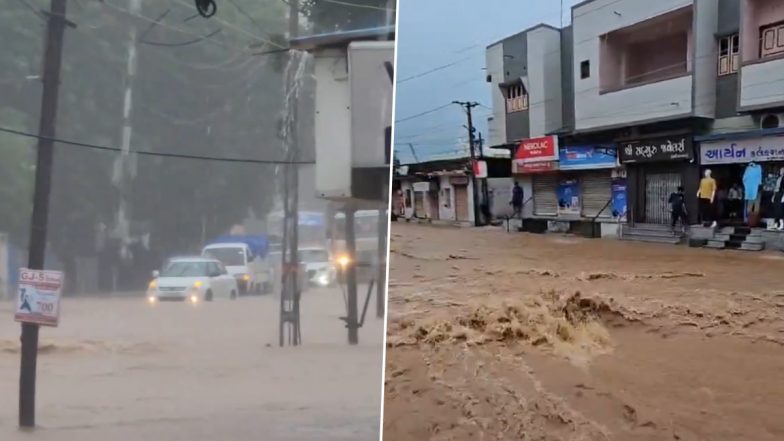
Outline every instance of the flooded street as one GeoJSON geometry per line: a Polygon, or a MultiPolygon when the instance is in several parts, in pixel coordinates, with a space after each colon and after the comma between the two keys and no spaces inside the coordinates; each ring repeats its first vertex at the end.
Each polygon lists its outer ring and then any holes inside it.
{"type": "Polygon", "coordinates": [[[6,318],[0,322],[0,440],[53,440],[64,441],[165,439],[170,440],[243,440],[256,439],[283,440],[370,440],[378,437],[380,405],[383,322],[370,311],[364,327],[360,331],[360,346],[350,347],[346,341],[346,329],[338,317],[346,314],[340,289],[313,289],[302,294],[302,347],[278,347],[278,301],[276,296],[251,297],[193,305],[186,303],[147,304],[143,298],[95,299],[63,299],[61,327],[54,329],[42,328],[38,372],[37,421],[40,427],[34,434],[21,433],[16,430],[19,362],[18,346],[19,326],[13,322],[11,304],[0,302],[0,314],[6,318]]]}
{"type": "Polygon", "coordinates": [[[690,440],[784,440],[784,285],[781,277],[784,260],[777,254],[716,251],[603,240],[507,233],[498,229],[466,229],[400,224],[392,225],[384,432],[385,440],[690,440]]]}

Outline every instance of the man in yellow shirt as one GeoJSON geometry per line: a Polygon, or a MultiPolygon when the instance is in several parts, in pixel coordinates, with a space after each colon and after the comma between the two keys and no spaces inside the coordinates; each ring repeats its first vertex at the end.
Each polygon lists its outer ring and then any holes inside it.
{"type": "Polygon", "coordinates": [[[713,213],[713,205],[717,188],[716,180],[711,175],[711,170],[707,170],[705,170],[704,177],[701,179],[697,195],[699,202],[699,211],[700,221],[707,226],[710,222],[710,227],[716,227],[717,223],[714,218],[713,213]]]}

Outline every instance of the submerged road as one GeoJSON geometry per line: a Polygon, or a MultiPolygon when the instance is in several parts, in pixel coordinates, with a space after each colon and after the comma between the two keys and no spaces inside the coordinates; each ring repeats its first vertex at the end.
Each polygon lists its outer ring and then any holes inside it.
{"type": "Polygon", "coordinates": [[[165,440],[209,441],[222,440],[370,440],[378,438],[380,410],[383,322],[371,312],[360,334],[360,346],[348,346],[346,330],[339,317],[345,314],[343,297],[338,289],[311,289],[302,296],[302,329],[304,346],[278,348],[278,301],[276,296],[250,297],[193,305],[186,303],[147,304],[143,298],[99,299],[64,299],[60,328],[42,329],[38,376],[37,422],[40,426],[33,434],[17,432],[19,325],[13,322],[11,304],[3,302],[0,307],[0,382],[0,438],[4,440],[112,441],[165,440]]]}
{"type": "Polygon", "coordinates": [[[773,441],[784,439],[784,263],[781,254],[707,250],[616,241],[509,233],[494,228],[462,229],[394,223],[392,229],[384,432],[384,441],[445,440],[650,440],[773,441]]]}

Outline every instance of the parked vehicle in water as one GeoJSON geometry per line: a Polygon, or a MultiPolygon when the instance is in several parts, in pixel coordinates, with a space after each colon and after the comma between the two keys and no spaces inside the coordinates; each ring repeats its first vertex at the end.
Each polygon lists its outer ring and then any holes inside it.
{"type": "Polygon", "coordinates": [[[226,268],[229,274],[236,278],[240,294],[256,293],[258,294],[271,292],[273,287],[273,269],[267,259],[267,238],[263,236],[226,235],[221,237],[204,247],[201,255],[219,260],[226,268]]]}
{"type": "Polygon", "coordinates": [[[204,301],[211,301],[215,298],[237,299],[238,287],[236,280],[219,260],[203,257],[171,258],[161,272],[154,270],[153,275],[154,279],[149,283],[147,295],[150,302],[171,300],[188,301],[192,303],[198,303],[204,301]]]}

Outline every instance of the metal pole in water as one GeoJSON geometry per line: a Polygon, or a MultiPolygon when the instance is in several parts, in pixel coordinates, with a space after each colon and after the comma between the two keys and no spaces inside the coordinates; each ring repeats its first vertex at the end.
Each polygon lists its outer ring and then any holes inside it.
{"type": "MultiPolygon", "coordinates": [[[[35,177],[35,185],[28,262],[29,269],[44,269],[47,237],[49,202],[53,164],[54,146],[54,139],[56,132],[56,120],[59,97],[59,88],[64,34],[66,23],[66,0],[51,0],[47,24],[47,33],[42,81],[43,85],[35,177]]],[[[39,329],[38,324],[22,323],[21,328],[21,349],[19,395],[19,427],[32,429],[35,425],[35,407],[36,381],[39,329]]]]}
{"type": "Polygon", "coordinates": [[[354,345],[358,344],[358,304],[357,285],[356,262],[357,258],[356,254],[355,221],[355,214],[356,208],[351,204],[347,204],[345,208],[346,251],[350,257],[350,261],[346,268],[346,279],[348,293],[347,297],[348,303],[347,319],[348,337],[349,344],[354,345]]]}

